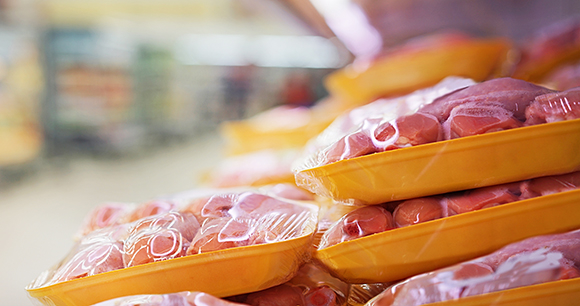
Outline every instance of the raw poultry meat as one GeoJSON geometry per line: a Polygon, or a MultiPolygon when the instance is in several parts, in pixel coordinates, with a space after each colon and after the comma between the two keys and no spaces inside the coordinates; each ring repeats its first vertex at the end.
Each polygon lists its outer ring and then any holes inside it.
{"type": "MultiPolygon", "coordinates": [[[[475,135],[512,129],[532,125],[580,118],[580,87],[558,92],[524,81],[511,78],[499,78],[468,86],[444,95],[422,105],[413,113],[397,117],[391,120],[381,118],[379,114],[367,111],[367,118],[362,120],[341,138],[327,146],[312,150],[314,155],[307,159],[307,167],[324,165],[347,159],[385,151],[475,135]]],[[[402,103],[394,99],[391,103],[402,103]]],[[[384,114],[387,119],[391,114],[384,114]]],[[[328,131],[328,135],[334,134],[328,131]]],[[[378,104],[377,108],[383,104],[378,104]]]]}
{"type": "Polygon", "coordinates": [[[420,305],[454,299],[548,282],[579,277],[580,273],[580,230],[566,233],[533,237],[507,246],[489,255],[470,261],[431,272],[415,276],[392,286],[369,302],[367,306],[390,306],[403,305],[407,306],[420,305]]]}
{"type": "Polygon", "coordinates": [[[194,215],[189,213],[170,212],[162,215],[149,217],[142,219],[134,224],[131,228],[128,236],[124,243],[123,254],[123,260],[126,267],[175,258],[183,256],[191,241],[199,229],[199,225],[194,215]]]}

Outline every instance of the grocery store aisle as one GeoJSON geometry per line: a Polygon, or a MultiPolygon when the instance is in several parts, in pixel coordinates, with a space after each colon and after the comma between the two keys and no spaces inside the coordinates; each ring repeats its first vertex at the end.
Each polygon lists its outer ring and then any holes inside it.
{"type": "Polygon", "coordinates": [[[84,158],[78,158],[68,161],[65,168],[48,165],[36,174],[15,185],[0,191],[0,247],[0,305],[20,306],[35,304],[29,299],[24,287],[43,271],[56,264],[64,257],[73,244],[72,237],[80,225],[83,218],[93,207],[105,201],[141,202],[157,196],[194,188],[198,185],[199,175],[213,166],[221,159],[221,142],[215,134],[204,135],[185,143],[175,144],[135,158],[128,158],[99,160],[84,158]]]}

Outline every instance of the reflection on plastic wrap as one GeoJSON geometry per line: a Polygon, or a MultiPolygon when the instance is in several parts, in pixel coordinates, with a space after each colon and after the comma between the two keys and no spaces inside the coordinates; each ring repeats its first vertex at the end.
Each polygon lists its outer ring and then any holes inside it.
{"type": "MultiPolygon", "coordinates": [[[[370,301],[367,305],[420,305],[468,297],[503,290],[580,277],[580,271],[578,267],[580,263],[580,231],[567,232],[569,233],[535,237],[511,244],[489,255],[453,266],[439,270],[415,276],[392,286],[370,301]]],[[[497,302],[501,302],[500,296],[497,302]]]]}
{"type": "MultiPolygon", "coordinates": [[[[125,295],[144,293],[167,293],[194,289],[221,296],[258,290],[284,282],[294,275],[299,266],[310,258],[312,237],[317,219],[317,207],[310,202],[291,200],[287,198],[303,198],[303,193],[290,192],[286,189],[271,187],[263,193],[258,191],[212,190],[188,192],[140,204],[106,203],[96,208],[86,219],[81,229],[76,246],[58,266],[43,273],[27,288],[32,297],[50,300],[55,303],[64,297],[74,302],[77,288],[92,286],[96,294],[82,299],[84,304],[125,295]],[[225,281],[215,282],[227,270],[238,264],[245,265],[244,277],[228,279],[229,285],[222,287],[225,281]],[[131,278],[132,285],[122,290],[109,288],[113,280],[131,278]],[[155,286],[155,292],[149,291],[160,273],[171,279],[155,286]],[[208,253],[220,251],[219,259],[208,253]],[[247,281],[249,275],[258,275],[255,280],[247,281]],[[277,193],[284,194],[285,198],[273,195],[277,193]]],[[[60,302],[56,305],[67,305],[71,302],[60,302]]]]}

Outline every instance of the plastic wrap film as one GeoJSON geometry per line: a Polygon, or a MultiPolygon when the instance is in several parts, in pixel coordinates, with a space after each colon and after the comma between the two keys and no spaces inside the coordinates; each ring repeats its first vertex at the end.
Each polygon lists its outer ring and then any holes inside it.
{"type": "Polygon", "coordinates": [[[516,78],[534,82],[545,82],[545,78],[556,69],[564,65],[573,63],[580,60],[580,16],[574,16],[546,26],[531,34],[519,47],[521,58],[516,65],[512,75],[516,78]]]}
{"type": "MultiPolygon", "coordinates": [[[[565,173],[579,169],[580,162],[572,152],[578,144],[577,120],[580,114],[580,87],[558,92],[520,80],[509,78],[500,78],[472,85],[421,104],[414,104],[406,114],[391,114],[382,117],[373,115],[364,120],[352,131],[334,134],[330,145],[322,145],[307,149],[307,157],[296,163],[294,167],[297,184],[318,194],[346,203],[375,204],[387,201],[447,192],[526,179],[537,176],[565,173]],[[523,149],[535,139],[536,145],[553,146],[563,158],[541,151],[523,149]],[[542,167],[531,167],[528,158],[546,160],[542,167]],[[561,123],[561,121],[574,121],[568,124],[537,127],[545,123],[561,123]],[[510,155],[519,156],[519,161],[514,162],[510,155]],[[561,141],[568,133],[567,141],[561,141]]],[[[321,136],[332,135],[331,129],[338,131],[334,123],[321,136]]],[[[424,95],[428,90],[412,94],[424,95]]]]}
{"type": "MultiPolygon", "coordinates": [[[[538,236],[514,243],[488,255],[452,266],[412,277],[390,287],[366,304],[370,306],[381,305],[421,305],[444,301],[465,299],[465,305],[485,305],[476,299],[468,299],[476,296],[503,290],[509,290],[503,294],[492,297],[494,305],[502,305],[502,300],[509,301],[510,289],[578,278],[580,274],[580,230],[552,235],[538,236]]],[[[561,292],[555,291],[550,295],[538,296],[544,299],[535,303],[534,291],[541,291],[542,287],[534,286],[527,292],[528,297],[519,303],[527,305],[545,305],[541,303],[564,305],[574,305],[577,300],[569,299],[563,303],[559,296],[561,292]]],[[[576,284],[574,289],[566,294],[578,292],[578,282],[571,281],[576,284]]],[[[565,281],[561,286],[567,286],[565,281]]]]}
{"type": "Polygon", "coordinates": [[[446,77],[453,76],[461,76],[481,81],[494,77],[505,76],[509,67],[512,63],[509,59],[509,52],[511,48],[511,42],[504,38],[474,38],[465,33],[455,31],[446,31],[415,37],[395,47],[384,50],[371,58],[365,57],[357,57],[353,63],[329,75],[325,80],[325,84],[330,94],[338,99],[343,103],[352,107],[363,105],[381,97],[390,97],[406,94],[415,90],[435,85],[446,77]]]}
{"type": "Polygon", "coordinates": [[[276,185],[261,189],[233,189],[194,191],[177,194],[138,205],[114,203],[107,203],[98,207],[87,217],[73,250],[55,267],[44,272],[27,287],[29,294],[47,305],[85,305],[124,295],[147,294],[162,294],[183,291],[200,291],[219,296],[224,296],[258,290],[285,282],[293,276],[301,264],[309,260],[312,250],[311,245],[317,222],[318,206],[311,200],[312,196],[293,185],[276,185]],[[243,265],[247,268],[238,277],[232,277],[225,281],[216,281],[236,265],[243,265]],[[122,279],[132,284],[120,288],[113,286],[114,282],[122,279]],[[90,296],[80,297],[86,288],[92,288],[90,296]],[[162,274],[164,282],[157,280],[162,274]]]}
{"type": "MultiPolygon", "coordinates": [[[[358,139],[356,135],[365,132],[370,129],[375,129],[377,124],[394,120],[402,116],[413,114],[421,107],[444,95],[465,87],[476,84],[473,80],[457,77],[448,77],[436,85],[425,89],[418,90],[408,95],[387,99],[380,99],[368,104],[354,109],[336,118],[331,125],[306,145],[304,157],[296,162],[293,167],[295,172],[324,165],[329,162],[328,151],[342,141],[345,152],[337,152],[336,161],[352,157],[358,152],[362,154],[370,154],[369,148],[355,148],[358,139]]],[[[382,145],[381,141],[375,140],[378,146],[382,145]]],[[[373,139],[369,139],[367,145],[370,145],[373,139]]]]}
{"type": "Polygon", "coordinates": [[[380,205],[364,206],[356,209],[346,214],[339,220],[330,226],[321,239],[319,249],[323,249],[339,243],[356,239],[398,228],[402,228],[430,221],[465,213],[474,212],[484,209],[537,197],[573,190],[580,188],[580,171],[561,175],[542,177],[523,181],[492,186],[446,194],[385,203],[380,205]]]}

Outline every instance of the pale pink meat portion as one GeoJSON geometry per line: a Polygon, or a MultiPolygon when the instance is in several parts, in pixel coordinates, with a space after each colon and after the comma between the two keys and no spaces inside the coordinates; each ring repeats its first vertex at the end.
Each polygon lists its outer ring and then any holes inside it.
{"type": "Polygon", "coordinates": [[[140,221],[134,223],[124,244],[123,253],[123,260],[126,267],[175,258],[184,256],[187,249],[191,241],[196,234],[200,227],[197,220],[193,214],[188,212],[181,213],[177,212],[170,212],[168,213],[141,219],[140,221]]]}
{"type": "Polygon", "coordinates": [[[536,97],[535,99],[526,110],[525,114],[526,116],[526,125],[530,125],[576,119],[580,118],[580,87],[576,87],[565,91],[546,94],[536,97]]]}
{"type": "Polygon", "coordinates": [[[497,78],[461,89],[436,99],[433,103],[424,106],[418,111],[431,114],[438,118],[440,122],[444,122],[449,116],[453,108],[459,105],[471,102],[484,103],[488,102],[501,104],[506,110],[511,111],[516,119],[523,121],[525,118],[525,108],[533,101],[536,96],[552,92],[552,90],[521,80],[510,78],[497,78]]]}
{"type": "Polygon", "coordinates": [[[126,218],[133,209],[132,205],[124,203],[117,203],[112,202],[108,203],[105,203],[95,208],[86,218],[80,232],[80,236],[85,235],[95,230],[109,227],[121,224],[126,222],[126,218]]]}
{"type": "Polygon", "coordinates": [[[303,232],[310,216],[310,210],[305,207],[253,192],[245,192],[238,194],[227,194],[220,196],[215,196],[208,200],[202,210],[202,215],[206,218],[203,222],[200,229],[187,250],[187,255],[202,253],[236,247],[274,242],[300,236],[303,232]]]}
{"type": "Polygon", "coordinates": [[[152,216],[166,213],[176,209],[176,204],[171,201],[165,200],[154,200],[141,204],[128,216],[127,222],[133,222],[143,218],[152,216]]]}
{"type": "Polygon", "coordinates": [[[445,139],[451,139],[469,136],[521,127],[523,123],[513,117],[513,112],[506,109],[500,103],[483,103],[469,102],[455,107],[450,113],[449,117],[443,124],[445,139]]]}
{"type": "Polygon", "coordinates": [[[442,129],[441,125],[435,116],[423,113],[416,113],[406,116],[400,117],[395,122],[397,130],[388,122],[382,124],[378,126],[374,133],[375,138],[379,141],[383,142],[391,139],[394,143],[390,146],[388,146],[384,149],[386,150],[408,146],[414,146],[438,141],[442,139],[442,129]],[[397,137],[397,139],[393,139],[393,137],[397,137]]]}
{"type": "Polygon", "coordinates": [[[376,152],[376,149],[371,138],[367,134],[362,131],[359,131],[345,136],[336,142],[323,152],[323,164],[333,163],[341,160],[348,159],[365,155],[376,152]]]}
{"type": "Polygon", "coordinates": [[[117,241],[103,237],[103,239],[98,239],[81,245],[76,254],[60,267],[56,272],[53,278],[53,282],[61,282],[89,276],[115,270],[124,268],[123,259],[123,242],[117,241]]]}

